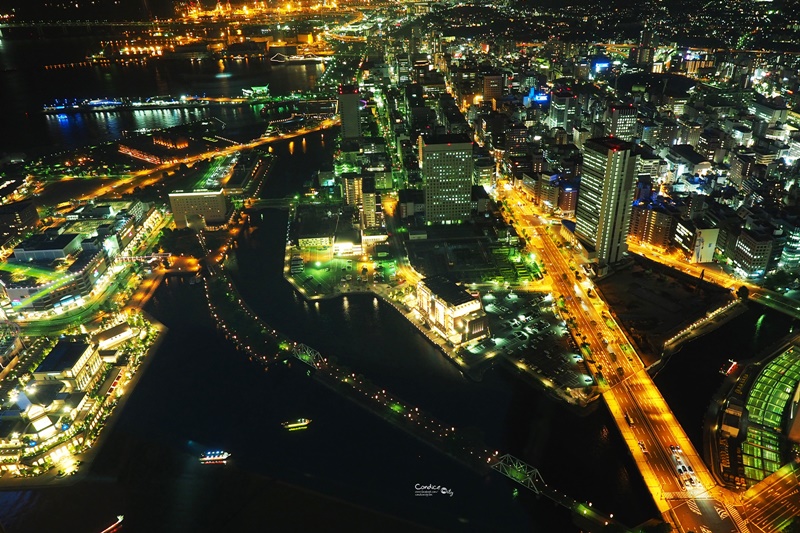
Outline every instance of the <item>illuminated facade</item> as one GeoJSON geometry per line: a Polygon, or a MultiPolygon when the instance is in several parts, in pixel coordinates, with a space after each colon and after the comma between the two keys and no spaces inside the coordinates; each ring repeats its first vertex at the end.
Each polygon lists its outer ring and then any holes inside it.
{"type": "Polygon", "coordinates": [[[588,140],[585,144],[583,171],[577,203],[576,214],[576,235],[583,245],[588,258],[597,260],[601,266],[612,264],[622,259],[623,253],[627,251],[626,239],[629,229],[632,204],[635,192],[635,180],[636,156],[632,152],[633,147],[631,143],[608,137],[588,140]]]}
{"type": "Polygon", "coordinates": [[[800,225],[791,224],[784,222],[783,228],[787,235],[786,241],[783,248],[779,264],[779,268],[794,269],[800,266],[800,225]]]}
{"type": "Polygon", "coordinates": [[[338,105],[341,118],[341,135],[344,140],[358,140],[361,134],[360,123],[360,97],[357,86],[349,85],[343,85],[339,87],[338,98],[338,105]]]}
{"type": "Polygon", "coordinates": [[[22,311],[42,311],[57,310],[73,304],[81,304],[84,297],[89,295],[100,278],[108,270],[109,262],[105,248],[83,251],[74,263],[70,265],[66,272],[42,283],[14,282],[4,284],[6,296],[10,305],[6,312],[14,313],[22,311]]]}
{"type": "Polygon", "coordinates": [[[661,248],[666,250],[669,246],[672,240],[677,221],[673,214],[660,207],[651,204],[647,205],[633,205],[632,210],[630,228],[629,234],[632,239],[641,243],[661,248]]]}
{"type": "Polygon", "coordinates": [[[363,197],[362,176],[357,173],[346,173],[341,175],[343,196],[346,205],[357,207],[363,203],[363,197]]]}
{"type": "Polygon", "coordinates": [[[458,343],[481,338],[489,334],[488,319],[482,307],[480,299],[474,297],[461,287],[441,276],[426,278],[417,283],[417,309],[426,320],[444,337],[458,343]]]}
{"type": "Polygon", "coordinates": [[[567,92],[557,93],[552,95],[548,119],[548,125],[552,128],[561,128],[571,132],[574,127],[578,126],[576,118],[577,118],[578,102],[577,97],[571,93],[567,92]]]}
{"type": "Polygon", "coordinates": [[[96,346],[80,342],[72,342],[61,339],[33,372],[33,379],[37,382],[59,381],[66,384],[70,391],[78,390],[87,391],[96,381],[102,362],[96,346]]]}
{"type": "Polygon", "coordinates": [[[177,191],[168,195],[176,227],[180,229],[188,227],[189,220],[193,217],[201,218],[206,225],[220,225],[226,223],[231,211],[231,203],[227,196],[220,190],[216,191],[206,190],[199,190],[195,191],[177,191]]]}
{"type": "Polygon", "coordinates": [[[375,183],[374,178],[366,177],[362,181],[362,199],[361,214],[362,224],[364,228],[374,228],[380,225],[378,222],[375,183]]]}
{"type": "Polygon", "coordinates": [[[457,224],[467,221],[470,215],[473,172],[472,142],[465,135],[447,135],[427,139],[419,137],[420,158],[419,158],[425,193],[426,217],[427,224],[457,224]]]}
{"type": "Polygon", "coordinates": [[[708,227],[700,220],[695,221],[689,220],[681,220],[677,222],[673,237],[673,241],[676,246],[682,250],[689,259],[691,263],[708,263],[713,261],[715,252],[719,238],[720,229],[716,227],[708,227]]]}
{"type": "Polygon", "coordinates": [[[618,138],[627,141],[632,141],[637,133],[637,108],[631,104],[626,105],[613,105],[608,108],[605,121],[605,135],[618,138]]]}
{"type": "Polygon", "coordinates": [[[486,102],[499,101],[503,95],[503,75],[485,75],[483,78],[483,101],[486,102]]]}
{"type": "Polygon", "coordinates": [[[770,260],[773,244],[772,236],[759,232],[743,229],[736,242],[735,250],[733,256],[733,261],[735,269],[741,274],[747,277],[759,277],[765,275],[770,260]]]}

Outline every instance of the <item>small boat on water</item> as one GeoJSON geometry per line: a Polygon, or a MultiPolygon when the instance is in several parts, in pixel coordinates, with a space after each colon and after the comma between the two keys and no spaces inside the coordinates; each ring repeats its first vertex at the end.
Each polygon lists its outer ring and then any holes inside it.
{"type": "Polygon", "coordinates": [[[294,431],[307,429],[308,425],[311,423],[311,419],[301,418],[296,420],[283,422],[282,426],[289,431],[294,431]]]}
{"type": "Polygon", "coordinates": [[[199,461],[203,464],[227,464],[227,460],[232,455],[228,452],[219,450],[220,451],[211,451],[201,454],[199,461]]]}
{"type": "Polygon", "coordinates": [[[122,522],[124,518],[124,515],[118,515],[116,521],[108,527],[99,533],[114,533],[120,531],[122,527],[122,522]]]}

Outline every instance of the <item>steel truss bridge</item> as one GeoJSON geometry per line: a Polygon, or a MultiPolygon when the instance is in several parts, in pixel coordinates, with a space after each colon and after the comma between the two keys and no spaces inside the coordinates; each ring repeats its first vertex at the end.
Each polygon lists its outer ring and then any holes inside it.
{"type": "Polygon", "coordinates": [[[325,361],[319,352],[304,344],[297,344],[292,351],[292,355],[309,366],[315,369],[322,369],[325,365],[325,361]]]}

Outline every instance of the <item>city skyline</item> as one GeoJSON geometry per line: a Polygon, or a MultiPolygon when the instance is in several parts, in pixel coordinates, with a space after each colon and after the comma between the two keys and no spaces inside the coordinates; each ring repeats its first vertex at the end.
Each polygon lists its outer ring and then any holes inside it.
{"type": "Polygon", "coordinates": [[[800,434],[795,398],[800,390],[798,247],[800,236],[800,57],[792,50],[797,20],[786,4],[626,5],[497,5],[353,3],[323,2],[283,4],[52,4],[0,13],[0,88],[8,97],[7,126],[0,130],[0,505],[0,531],[90,531],[335,530],[352,523],[379,530],[453,530],[791,533],[799,528],[800,434]]]}

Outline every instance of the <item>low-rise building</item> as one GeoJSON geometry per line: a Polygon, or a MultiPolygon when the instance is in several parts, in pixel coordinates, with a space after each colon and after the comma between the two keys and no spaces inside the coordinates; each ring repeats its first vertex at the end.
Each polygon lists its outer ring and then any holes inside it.
{"type": "Polygon", "coordinates": [[[199,219],[203,225],[215,226],[225,224],[231,214],[232,206],[228,197],[220,190],[215,191],[209,190],[179,191],[169,193],[169,199],[176,227],[180,229],[188,227],[191,219],[199,219]]]}
{"type": "Polygon", "coordinates": [[[13,255],[15,260],[20,262],[27,261],[51,261],[55,259],[62,259],[81,250],[82,235],[75,233],[65,233],[61,234],[45,233],[41,233],[30,237],[15,247],[13,255]]]}
{"type": "Polygon", "coordinates": [[[102,351],[114,347],[135,335],[133,330],[128,323],[124,322],[123,323],[97,333],[94,338],[98,345],[98,350],[102,351]]]}
{"type": "Polygon", "coordinates": [[[489,334],[488,318],[483,308],[480,300],[472,296],[468,291],[442,276],[436,276],[423,279],[417,285],[417,308],[424,318],[444,337],[456,344],[475,339],[481,338],[489,334]]]}
{"type": "Polygon", "coordinates": [[[78,341],[60,340],[33,372],[33,379],[38,382],[60,381],[66,384],[71,391],[78,390],[85,391],[89,390],[96,380],[102,364],[96,345],[78,341]]]}

